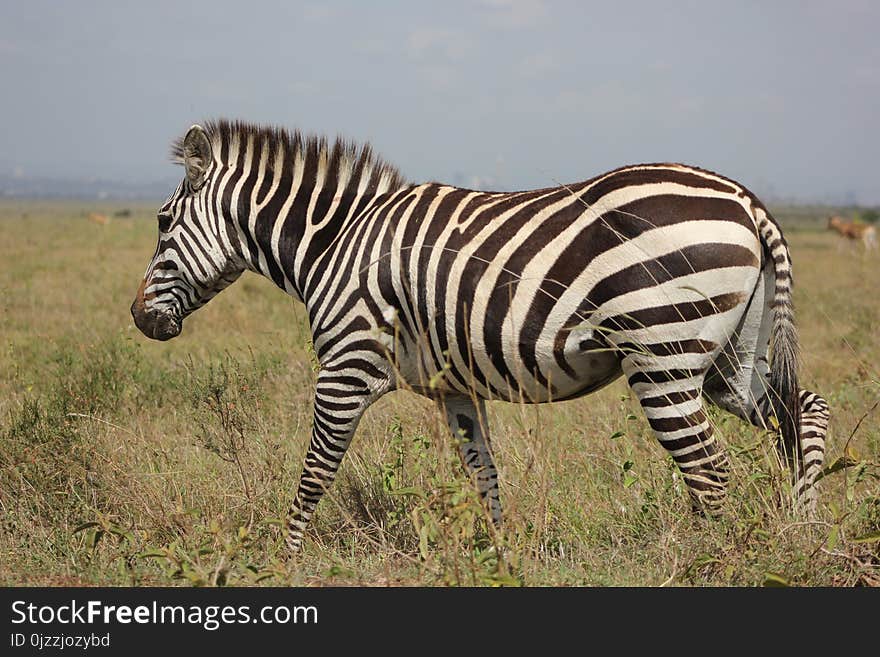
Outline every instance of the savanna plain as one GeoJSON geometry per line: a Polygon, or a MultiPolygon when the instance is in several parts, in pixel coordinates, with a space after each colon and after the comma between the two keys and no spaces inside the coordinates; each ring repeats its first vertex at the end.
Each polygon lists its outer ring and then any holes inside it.
{"type": "Polygon", "coordinates": [[[250,273],[186,321],[181,337],[166,343],[149,342],[133,325],[128,308],[156,244],[155,207],[145,204],[2,201],[0,213],[0,585],[303,585],[878,586],[880,580],[880,257],[823,230],[826,208],[776,208],[794,255],[796,312],[801,344],[801,385],[825,396],[833,413],[817,515],[807,519],[787,510],[788,475],[779,463],[772,437],[715,408],[710,414],[733,463],[730,494],[720,519],[694,516],[680,476],[658,443],[623,380],[580,400],[544,405],[489,403],[488,412],[506,519],[499,531],[487,524],[476,494],[460,467],[455,445],[433,403],[406,390],[389,394],[368,410],[332,489],[319,506],[300,556],[285,559],[282,529],[309,439],[315,363],[304,308],[266,281],[250,273]]]}

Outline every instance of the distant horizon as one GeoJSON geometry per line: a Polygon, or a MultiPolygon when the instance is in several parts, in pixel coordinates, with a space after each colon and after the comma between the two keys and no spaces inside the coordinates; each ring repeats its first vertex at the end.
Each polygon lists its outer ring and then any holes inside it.
{"type": "MultiPolygon", "coordinates": [[[[180,180],[176,178],[171,178],[141,183],[115,180],[105,180],[94,178],[82,179],[54,177],[8,178],[0,174],[0,200],[43,201],[68,201],[162,203],[174,190],[180,180]],[[17,189],[9,182],[18,182],[21,186],[17,189]]],[[[880,203],[862,203],[840,199],[816,199],[763,195],[756,193],[760,200],[768,205],[798,207],[814,207],[868,209],[880,210],[880,203]]],[[[440,180],[445,184],[453,184],[440,180]]]]}
{"type": "MultiPolygon", "coordinates": [[[[181,178],[171,176],[148,181],[133,181],[106,179],[91,176],[84,178],[53,176],[8,176],[0,172],[0,199],[18,200],[128,201],[161,203],[173,192],[181,178]]],[[[778,206],[880,209],[880,203],[860,203],[856,200],[841,198],[804,198],[769,195],[752,190],[765,204],[778,206]]],[[[460,186],[447,180],[438,180],[445,184],[460,186]]],[[[494,191],[513,191],[517,190],[495,189],[494,191]]]]}

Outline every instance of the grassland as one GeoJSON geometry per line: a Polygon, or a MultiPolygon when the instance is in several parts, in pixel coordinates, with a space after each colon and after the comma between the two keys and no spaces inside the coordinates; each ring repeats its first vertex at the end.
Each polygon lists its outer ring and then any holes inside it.
{"type": "Polygon", "coordinates": [[[4,202],[0,215],[0,585],[443,585],[878,585],[880,572],[880,256],[866,257],[815,228],[821,217],[799,215],[788,231],[796,268],[796,303],[802,343],[802,384],[825,395],[834,413],[817,519],[809,521],[791,515],[780,505],[787,484],[770,439],[720,411],[712,416],[735,465],[729,500],[720,520],[692,516],[680,478],[621,381],[587,398],[551,405],[490,404],[489,413],[507,520],[500,533],[488,528],[433,403],[405,391],[386,396],[366,414],[335,486],[320,506],[300,558],[285,561],[279,526],[294,490],[308,440],[314,370],[303,309],[264,280],[249,274],[189,320],[180,338],[165,344],[147,341],[133,326],[127,309],[156,243],[153,208],[141,207],[102,226],[86,219],[90,210],[112,215],[113,206],[4,202]]]}

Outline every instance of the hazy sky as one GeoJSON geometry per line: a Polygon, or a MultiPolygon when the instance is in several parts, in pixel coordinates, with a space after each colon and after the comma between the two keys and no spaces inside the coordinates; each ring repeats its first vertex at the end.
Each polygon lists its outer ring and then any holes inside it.
{"type": "Polygon", "coordinates": [[[683,161],[725,173],[767,197],[880,203],[880,3],[873,0],[785,1],[612,2],[520,0],[405,2],[263,2],[256,0],[211,0],[207,2],[0,0],[0,174],[154,181],[179,177],[167,156],[169,141],[203,118],[226,116],[368,141],[413,182],[431,179],[478,187],[523,188],[580,180],[624,164],[651,161],[683,161]]]}

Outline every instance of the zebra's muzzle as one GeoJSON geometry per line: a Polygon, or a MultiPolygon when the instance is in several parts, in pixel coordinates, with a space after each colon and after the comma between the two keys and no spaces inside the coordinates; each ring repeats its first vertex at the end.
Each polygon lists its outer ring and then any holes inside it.
{"type": "Polygon", "coordinates": [[[182,321],[178,319],[169,313],[152,313],[144,310],[136,301],[131,308],[131,313],[135,324],[142,333],[149,338],[161,341],[168,340],[177,336],[181,331],[182,325],[182,321]]]}

